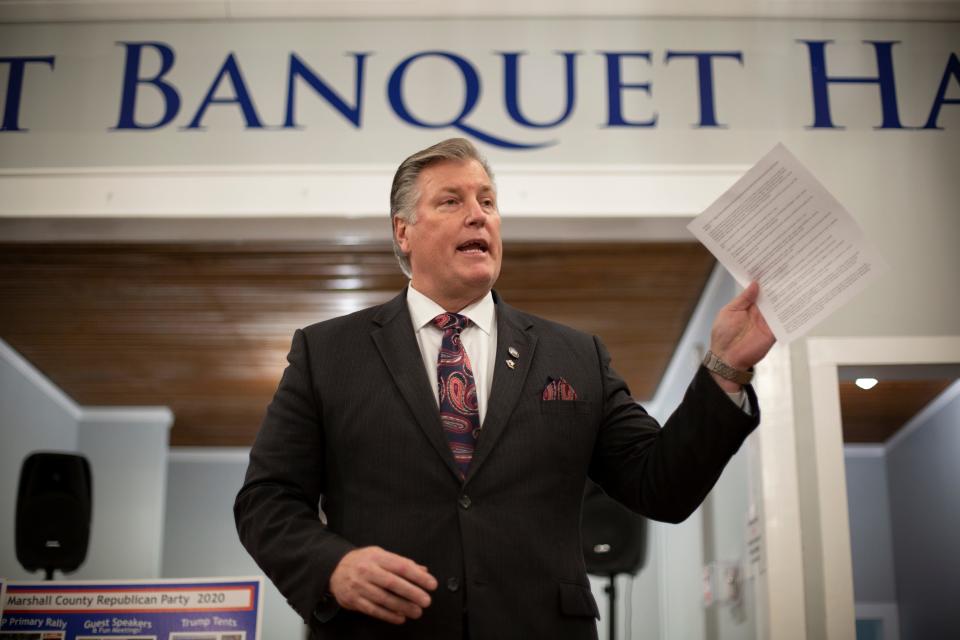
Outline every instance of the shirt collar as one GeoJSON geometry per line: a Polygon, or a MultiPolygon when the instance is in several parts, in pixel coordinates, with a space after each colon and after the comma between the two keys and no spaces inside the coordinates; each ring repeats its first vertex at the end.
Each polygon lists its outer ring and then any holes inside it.
{"type": "MultiPolygon", "coordinates": [[[[413,325],[416,332],[431,323],[436,316],[445,313],[445,309],[428,297],[414,288],[411,283],[408,287],[406,299],[413,325]]],[[[469,318],[473,324],[490,336],[494,325],[496,308],[490,291],[484,297],[462,309],[458,313],[469,318]]]]}

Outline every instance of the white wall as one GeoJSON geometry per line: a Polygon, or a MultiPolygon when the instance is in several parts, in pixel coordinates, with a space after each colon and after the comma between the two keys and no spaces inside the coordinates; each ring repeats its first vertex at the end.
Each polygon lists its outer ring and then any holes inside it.
{"type": "MultiPolygon", "coordinates": [[[[166,516],[163,526],[163,551],[162,578],[258,575],[262,573],[239,542],[232,510],[234,499],[243,481],[248,461],[248,449],[201,449],[173,448],[170,453],[166,500],[166,516]]],[[[300,618],[270,581],[266,579],[264,593],[263,640],[295,640],[303,636],[304,626],[300,618]]]]}
{"type": "Polygon", "coordinates": [[[847,446],[845,453],[848,505],[850,516],[850,532],[854,579],[854,593],[857,603],[897,603],[896,584],[887,474],[887,461],[883,447],[860,448],[847,446]]]}
{"type": "Polygon", "coordinates": [[[76,572],[65,577],[82,579],[159,578],[160,541],[163,519],[163,494],[166,483],[166,455],[169,429],[174,418],[167,408],[85,408],[77,405],[7,344],[0,340],[0,461],[0,519],[4,524],[0,531],[0,575],[11,578],[38,578],[36,574],[27,574],[16,560],[14,537],[16,505],[20,469],[25,456],[36,450],[54,450],[84,454],[91,463],[93,508],[90,541],[86,562],[76,572]]]}
{"type": "MultiPolygon", "coordinates": [[[[731,460],[703,507],[704,513],[704,557],[707,562],[718,562],[723,566],[734,565],[740,574],[742,600],[737,603],[715,603],[706,612],[707,631],[706,638],[710,640],[761,640],[765,635],[758,627],[756,608],[758,581],[751,571],[747,551],[747,520],[752,499],[749,478],[750,470],[748,446],[744,446],[731,460]]],[[[722,571],[716,578],[717,589],[722,586],[723,575],[722,571]]]]}
{"type": "Polygon", "coordinates": [[[169,430],[174,418],[168,409],[143,409],[118,407],[84,408],[78,423],[78,452],[87,457],[93,470],[94,484],[94,514],[87,562],[76,574],[75,578],[142,578],[159,577],[166,483],[169,430]]]}
{"type": "MultiPolygon", "coordinates": [[[[659,561],[660,637],[665,639],[678,638],[721,640],[756,638],[755,591],[758,585],[747,577],[743,580],[745,599],[743,608],[737,611],[717,603],[705,611],[702,600],[702,571],[705,564],[716,561],[741,564],[741,573],[746,576],[746,523],[749,506],[760,497],[751,493],[748,464],[748,448],[746,444],[730,462],[704,505],[679,526],[654,523],[651,553],[656,553],[659,561]]],[[[726,270],[718,266],[712,274],[653,400],[646,408],[657,420],[664,421],[679,403],[709,344],[710,329],[716,312],[738,293],[738,287],[726,270]]]]}

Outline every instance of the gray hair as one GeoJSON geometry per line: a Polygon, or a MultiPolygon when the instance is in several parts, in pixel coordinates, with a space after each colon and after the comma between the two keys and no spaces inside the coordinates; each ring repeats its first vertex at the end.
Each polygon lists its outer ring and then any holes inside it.
{"type": "MultiPolygon", "coordinates": [[[[395,216],[411,224],[416,224],[416,208],[420,195],[417,185],[418,177],[423,169],[435,163],[452,160],[457,161],[476,160],[483,168],[492,182],[493,174],[487,162],[471,142],[463,138],[450,138],[407,157],[399,166],[393,179],[390,197],[391,228],[395,216]]],[[[392,230],[393,248],[401,269],[408,278],[412,277],[409,256],[403,253],[392,230]]]]}

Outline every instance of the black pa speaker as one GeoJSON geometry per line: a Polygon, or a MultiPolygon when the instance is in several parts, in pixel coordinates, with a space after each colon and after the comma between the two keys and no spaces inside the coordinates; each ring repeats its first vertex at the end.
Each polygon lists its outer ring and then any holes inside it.
{"type": "Polygon", "coordinates": [[[74,454],[37,452],[28,456],[22,466],[17,501],[15,542],[17,559],[27,571],[46,570],[48,580],[55,570],[74,572],[85,560],[88,547],[92,512],[92,481],[89,463],[83,456],[74,454]]]}
{"type": "Polygon", "coordinates": [[[605,494],[599,486],[588,480],[585,491],[582,511],[581,534],[582,547],[587,572],[594,575],[605,576],[624,574],[634,575],[644,566],[646,557],[647,519],[626,508],[605,494]]]}

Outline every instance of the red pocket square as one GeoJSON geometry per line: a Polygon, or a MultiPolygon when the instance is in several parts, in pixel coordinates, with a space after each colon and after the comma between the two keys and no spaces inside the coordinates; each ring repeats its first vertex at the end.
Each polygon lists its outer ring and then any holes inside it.
{"type": "Polygon", "coordinates": [[[558,378],[549,378],[542,394],[542,400],[577,400],[577,394],[574,389],[563,377],[558,378]]]}

